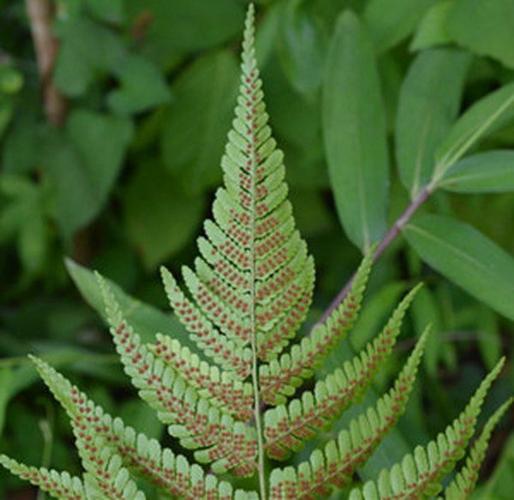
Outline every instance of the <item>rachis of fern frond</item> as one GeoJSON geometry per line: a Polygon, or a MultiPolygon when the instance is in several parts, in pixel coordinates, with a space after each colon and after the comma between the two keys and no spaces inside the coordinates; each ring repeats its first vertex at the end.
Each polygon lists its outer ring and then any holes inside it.
{"type": "MultiPolygon", "coordinates": [[[[155,411],[179,447],[192,451],[196,463],[127,426],[118,418],[113,418],[42,360],[32,358],[41,376],[69,416],[84,471],[83,477],[28,467],[2,455],[0,462],[7,468],[55,497],[70,499],[144,499],[138,480],[142,476],[164,497],[195,499],[308,499],[328,495],[331,489],[354,486],[354,473],[363,465],[403,413],[412,390],[429,328],[424,332],[390,390],[354,419],[336,437],[314,449],[304,463],[282,467],[278,465],[338,418],[368,387],[393,350],[404,317],[419,287],[415,287],[400,303],[380,334],[353,358],[306,389],[300,389],[335,344],[347,335],[358,316],[372,262],[372,254],[366,255],[344,300],[327,318],[299,340],[294,340],[310,306],[314,284],[314,263],[296,227],[287,193],[283,156],[271,134],[254,48],[254,9],[250,5],[244,33],[240,89],[233,125],[222,161],[225,185],[216,192],[211,218],[205,222],[193,268],[182,268],[183,287],[168,270],[162,268],[162,281],[172,309],[192,337],[197,349],[184,346],[171,332],[156,332],[155,343],[146,344],[129,323],[105,279],[98,275],[115,346],[125,370],[142,399],[155,411]],[[223,474],[253,477],[256,491],[235,490],[223,474]]],[[[436,440],[406,456],[403,461],[351,493],[351,499],[420,498],[438,493],[442,478],[464,454],[488,388],[501,369],[502,362],[487,377],[460,416],[436,440]]],[[[492,427],[506,409],[505,405],[491,420],[457,479],[447,488],[448,499],[472,488],[492,427]]]]}

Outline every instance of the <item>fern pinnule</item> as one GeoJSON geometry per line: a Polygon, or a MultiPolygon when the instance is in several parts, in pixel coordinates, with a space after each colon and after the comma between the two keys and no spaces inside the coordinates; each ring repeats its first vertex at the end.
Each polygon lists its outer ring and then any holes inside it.
{"type": "Polygon", "coordinates": [[[413,455],[407,454],[400,463],[395,464],[391,469],[382,471],[377,481],[369,481],[360,489],[353,491],[350,500],[359,500],[386,499],[404,500],[436,495],[441,489],[440,480],[453,468],[455,464],[464,454],[468,443],[475,430],[475,425],[486,395],[492,383],[499,374],[504,364],[505,359],[503,357],[482,382],[464,410],[447,428],[425,447],[417,446],[413,455]]]}
{"type": "Polygon", "coordinates": [[[514,398],[511,398],[500,406],[489,418],[484,427],[480,436],[475,442],[468,456],[464,465],[449,485],[444,489],[444,498],[447,500],[465,500],[469,498],[475,487],[478,477],[480,468],[485,457],[489,440],[494,429],[504,415],[514,402],[514,398]]]}

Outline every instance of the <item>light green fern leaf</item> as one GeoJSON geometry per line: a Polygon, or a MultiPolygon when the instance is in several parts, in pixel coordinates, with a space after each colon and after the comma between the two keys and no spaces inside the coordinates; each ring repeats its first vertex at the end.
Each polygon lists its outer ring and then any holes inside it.
{"type": "Polygon", "coordinates": [[[413,455],[409,454],[405,456],[401,462],[394,465],[391,469],[382,471],[377,481],[369,481],[361,489],[353,490],[349,500],[370,500],[390,498],[401,500],[436,495],[441,489],[440,481],[453,467],[458,460],[463,456],[468,443],[474,432],[476,421],[488,390],[504,365],[503,358],[483,381],[464,410],[444,432],[440,434],[425,447],[418,446],[414,451],[413,455]]]}
{"type": "Polygon", "coordinates": [[[13,474],[29,482],[38,487],[43,491],[57,498],[68,500],[81,500],[85,498],[85,491],[83,483],[80,478],[71,476],[66,472],[60,472],[43,468],[29,467],[14,460],[4,455],[0,455],[0,464],[2,465],[13,474]]]}
{"type": "Polygon", "coordinates": [[[181,345],[179,341],[166,335],[156,334],[157,343],[152,348],[152,352],[167,365],[180,374],[195,388],[202,397],[209,399],[212,404],[229,413],[240,420],[246,421],[252,418],[253,390],[251,383],[241,381],[233,372],[221,369],[216,365],[212,365],[202,360],[188,348],[181,345]]]}
{"type": "Polygon", "coordinates": [[[284,404],[287,400],[304,381],[313,376],[315,367],[319,364],[337,342],[343,339],[351,329],[357,318],[362,302],[366,285],[370,272],[373,260],[373,251],[370,251],[364,258],[356,274],[349,291],[342,303],[323,321],[314,327],[310,334],[302,339],[300,343],[292,346],[289,352],[283,354],[278,358],[260,366],[259,375],[262,399],[267,403],[273,405],[284,404]]]}
{"type": "Polygon", "coordinates": [[[241,85],[232,128],[222,161],[225,186],[217,191],[213,207],[213,219],[204,223],[205,237],[198,238],[198,246],[201,256],[196,261],[194,270],[184,267],[182,275],[191,298],[186,297],[170,274],[165,271],[163,276],[172,308],[194,335],[195,339],[211,358],[227,369],[232,368],[244,378],[252,370],[252,357],[247,353],[252,350],[261,361],[271,359],[285,347],[300,325],[310,305],[314,279],[314,268],[312,258],[308,256],[306,245],[295,228],[291,206],[287,199],[287,189],[284,179],[285,172],[282,153],[271,136],[254,49],[253,7],[249,8],[243,44],[241,85]]]}
{"type": "Polygon", "coordinates": [[[139,337],[124,319],[118,303],[102,278],[98,276],[104,297],[108,319],[111,325],[111,332],[126,373],[139,391],[140,396],[154,409],[162,422],[169,425],[168,429],[171,435],[179,439],[182,446],[189,449],[200,449],[195,452],[195,459],[201,463],[213,462],[212,467],[214,472],[221,473],[232,469],[241,476],[253,473],[257,446],[254,428],[234,419],[223,407],[213,405],[210,400],[202,397],[187,377],[166,365],[162,360],[153,354],[151,346],[142,344],[139,337]]]}
{"type": "Polygon", "coordinates": [[[66,410],[76,431],[101,441],[99,449],[109,448],[122,459],[124,466],[138,477],[145,477],[157,487],[178,497],[190,499],[200,498],[204,495],[214,498],[231,497],[232,488],[229,483],[221,482],[211,474],[206,475],[199,465],[190,463],[184,456],[175,454],[171,449],[162,447],[155,439],[150,439],[142,433],[138,433],[132,428],[124,425],[121,419],[113,418],[100,407],[96,405],[59,373],[38,358],[33,358],[40,375],[56,398],[66,410]]]}
{"type": "Polygon", "coordinates": [[[474,444],[464,465],[450,484],[446,488],[444,492],[444,498],[447,500],[464,500],[468,499],[475,488],[480,468],[486,454],[487,448],[492,432],[498,423],[513,403],[514,399],[511,398],[497,409],[487,422],[480,436],[474,444]]]}
{"type": "MultiPolygon", "coordinates": [[[[268,476],[267,458],[284,459],[329,424],[362,395],[392,351],[407,310],[419,287],[414,288],[401,302],[380,334],[351,360],[300,393],[300,386],[311,377],[333,347],[349,333],[360,311],[375,249],[366,254],[340,304],[329,308],[311,330],[296,343],[292,343],[311,303],[315,274],[313,261],[295,226],[291,204],[287,201],[283,156],[272,137],[254,50],[254,7],[249,7],[244,33],[240,90],[233,123],[222,161],[225,185],[216,192],[211,218],[204,223],[204,235],[197,240],[199,255],[191,268],[183,267],[179,281],[167,269],[161,268],[162,281],[172,309],[198,347],[196,354],[168,332],[156,332],[155,343],[145,343],[129,323],[105,279],[97,275],[112,336],[124,369],[141,397],[167,426],[175,444],[191,451],[197,464],[124,425],[120,419],[111,417],[45,362],[33,359],[42,378],[68,413],[85,472],[82,478],[72,478],[65,473],[28,467],[2,455],[1,465],[59,498],[82,499],[144,499],[137,482],[142,477],[155,486],[158,497],[218,500],[290,500],[326,497],[332,488],[349,487],[356,470],[364,464],[405,410],[429,330],[425,330],[390,391],[352,421],[333,439],[313,451],[307,460],[298,465],[273,469],[268,476]],[[238,476],[254,476],[257,492],[238,490],[217,475],[228,473],[238,476]]],[[[501,368],[501,363],[484,381],[466,408],[448,429],[425,448],[419,447],[390,470],[383,471],[377,482],[369,482],[351,492],[351,499],[416,498],[439,493],[443,476],[464,453],[487,390],[501,368]]],[[[472,488],[491,431],[504,407],[489,422],[471,453],[468,462],[447,491],[449,496],[472,488]]]]}
{"type": "Polygon", "coordinates": [[[366,461],[388,431],[393,427],[404,410],[415,381],[417,371],[428,333],[428,328],[422,335],[409,359],[400,373],[392,389],[377,401],[376,405],[370,407],[351,421],[347,429],[340,432],[336,440],[329,441],[323,449],[319,448],[313,451],[308,460],[297,467],[287,467],[283,469],[275,469],[270,478],[272,499],[309,499],[319,495],[327,495],[332,486],[342,488],[350,483],[354,471],[366,461]]]}
{"type": "Polygon", "coordinates": [[[305,391],[300,398],[292,399],[287,406],[280,405],[264,413],[266,433],[266,449],[269,456],[276,459],[285,459],[291,451],[297,451],[305,440],[313,438],[321,428],[326,427],[350,405],[357,400],[359,396],[368,386],[392,350],[396,339],[400,331],[403,318],[420,287],[418,284],[399,304],[381,333],[355,357],[317,383],[313,391],[305,391]]]}

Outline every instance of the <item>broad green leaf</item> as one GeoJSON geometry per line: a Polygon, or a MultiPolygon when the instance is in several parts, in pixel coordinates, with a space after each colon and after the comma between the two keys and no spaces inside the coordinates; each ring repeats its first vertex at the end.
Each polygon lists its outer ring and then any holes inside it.
{"type": "Polygon", "coordinates": [[[266,95],[267,111],[273,118],[273,130],[279,144],[285,155],[286,169],[286,176],[290,185],[304,189],[311,189],[315,187],[324,188],[328,187],[328,173],[324,164],[324,158],[321,128],[321,110],[319,94],[308,96],[300,93],[293,88],[285,74],[282,66],[275,57],[270,62],[263,77],[268,84],[266,88],[266,95]]]}
{"type": "Polygon", "coordinates": [[[193,236],[201,222],[204,208],[204,199],[200,196],[193,196],[186,194],[177,181],[165,170],[158,165],[146,163],[142,165],[130,179],[125,191],[124,202],[125,221],[128,235],[140,254],[147,268],[152,269],[169,257],[177,253],[193,236]]]}
{"type": "Polygon", "coordinates": [[[448,168],[458,160],[482,138],[500,129],[513,120],[514,116],[514,83],[510,83],[484,97],[474,104],[457,120],[436,152],[436,158],[435,181],[442,177],[448,168]]]}
{"type": "Polygon", "coordinates": [[[18,93],[21,89],[24,81],[23,76],[18,70],[9,63],[4,63],[3,60],[0,64],[0,94],[14,94],[18,93]]]}
{"type": "Polygon", "coordinates": [[[19,174],[30,171],[36,166],[40,156],[40,126],[34,117],[21,115],[19,118],[15,118],[5,138],[2,149],[2,166],[5,173],[19,174]]]}
{"type": "Polygon", "coordinates": [[[449,169],[444,177],[438,184],[438,186],[450,191],[469,193],[505,192],[514,191],[514,151],[506,150],[496,150],[481,153],[465,158],[457,163],[449,169]]]}
{"type": "Polygon", "coordinates": [[[500,329],[500,323],[498,315],[485,307],[477,309],[478,344],[484,364],[486,365],[488,370],[491,370],[502,355],[502,333],[500,329]]]}
{"type": "Polygon", "coordinates": [[[423,260],[436,270],[474,296],[508,318],[514,319],[514,258],[486,237],[471,226],[446,216],[426,215],[417,218],[405,227],[404,233],[408,241],[414,248],[423,260]]]}
{"type": "Polygon", "coordinates": [[[66,95],[73,97],[82,95],[88,88],[98,73],[107,74],[123,61],[126,56],[126,50],[120,38],[112,31],[82,16],[61,19],[57,24],[55,30],[61,44],[56,63],[54,74],[54,80],[58,88],[66,95]]]}
{"type": "Polygon", "coordinates": [[[68,135],[75,147],[91,180],[99,205],[103,204],[120,170],[125,152],[133,133],[133,127],[130,120],[110,115],[78,109],[71,114],[66,125],[68,135]]]}
{"type": "Polygon", "coordinates": [[[514,68],[514,45],[513,41],[514,21],[514,2],[510,0],[456,0],[447,20],[447,28],[450,35],[456,42],[478,54],[495,58],[510,68],[514,68]]]}
{"type": "Polygon", "coordinates": [[[418,55],[410,67],[401,89],[396,125],[396,153],[401,181],[414,198],[420,189],[430,181],[434,167],[434,152],[446,135],[457,115],[461,99],[465,79],[471,59],[466,53],[451,49],[435,49],[425,51],[418,55]]]}
{"type": "Polygon", "coordinates": [[[388,185],[388,165],[384,111],[379,82],[372,46],[368,35],[356,16],[347,10],[339,19],[331,43],[326,68],[322,107],[325,148],[332,187],[340,220],[350,240],[365,251],[382,236],[386,228],[386,212],[388,185]]]}
{"type": "Polygon", "coordinates": [[[77,109],[68,119],[65,130],[61,131],[48,131],[45,137],[41,160],[51,183],[55,200],[55,217],[65,238],[69,238],[73,232],[89,223],[103,207],[119,172],[125,152],[132,135],[132,125],[130,121],[123,118],[77,109]]]}
{"type": "Polygon", "coordinates": [[[308,94],[317,90],[321,84],[322,72],[326,47],[326,41],[322,27],[315,16],[308,9],[310,3],[303,0],[293,0],[284,4],[281,23],[281,43],[279,47],[279,54],[285,71],[292,85],[298,92],[308,94]]]}
{"type": "Polygon", "coordinates": [[[426,344],[423,358],[423,362],[428,373],[434,377],[437,375],[437,365],[440,357],[443,357],[448,348],[441,342],[442,324],[442,320],[439,305],[433,294],[425,285],[418,293],[411,307],[411,314],[415,330],[418,337],[422,335],[427,325],[431,325],[431,333],[426,344]]]}
{"type": "Polygon", "coordinates": [[[434,3],[433,0],[371,0],[368,3],[364,12],[364,19],[369,29],[377,51],[382,52],[386,51],[400,42],[412,33],[419,21],[430,6],[434,3]]]}
{"type": "Polygon", "coordinates": [[[244,3],[237,0],[217,0],[213,2],[207,2],[203,0],[146,0],[142,2],[138,0],[127,0],[127,8],[135,21],[141,16],[145,15],[150,18],[145,34],[145,39],[154,45],[159,45],[163,50],[167,49],[185,51],[196,51],[216,46],[225,42],[235,36],[239,36],[244,17],[244,3]]]}
{"type": "MultiPolygon", "coordinates": [[[[199,352],[196,346],[179,321],[170,314],[166,314],[148,304],[143,303],[125,292],[116,284],[105,278],[110,288],[113,292],[123,312],[125,318],[130,323],[145,342],[155,342],[155,333],[168,334],[176,338],[195,352],[199,352]]],[[[95,276],[93,272],[68,258],[65,263],[69,274],[84,299],[92,307],[105,319],[107,318],[105,311],[104,302],[95,276]]]]}
{"type": "Polygon", "coordinates": [[[0,138],[2,137],[10,122],[15,112],[15,102],[14,97],[21,89],[23,85],[23,75],[9,63],[9,55],[6,56],[7,62],[0,61],[0,138]]]}
{"type": "Polygon", "coordinates": [[[125,16],[124,9],[124,0],[110,0],[106,2],[105,0],[86,0],[86,3],[91,14],[100,20],[111,23],[119,23],[123,21],[125,16]]]}
{"type": "Polygon", "coordinates": [[[221,178],[220,162],[223,151],[223,146],[232,118],[232,109],[235,102],[238,79],[238,71],[235,57],[229,51],[220,51],[200,58],[180,76],[173,88],[175,99],[169,106],[167,117],[162,129],[161,143],[164,162],[169,170],[179,176],[188,191],[197,193],[204,189],[218,185],[221,178]]]}
{"type": "Polygon", "coordinates": [[[18,241],[19,257],[25,271],[30,275],[40,273],[43,269],[48,255],[48,251],[50,244],[50,228],[40,203],[36,204],[31,204],[26,218],[19,229],[18,241]]]}
{"type": "Polygon", "coordinates": [[[21,176],[4,174],[0,179],[0,192],[6,200],[0,212],[0,242],[15,238],[19,256],[23,269],[28,276],[36,275],[44,268],[49,244],[49,225],[47,220],[48,212],[45,202],[46,186],[38,184],[21,176]]]}
{"type": "Polygon", "coordinates": [[[44,172],[51,187],[53,203],[53,214],[63,238],[69,240],[75,231],[83,227],[94,218],[97,211],[98,203],[90,177],[84,167],[76,150],[67,140],[62,131],[54,131],[44,140],[43,154],[44,172]]]}
{"type": "Polygon", "coordinates": [[[426,13],[419,24],[410,47],[410,49],[415,51],[449,43],[451,39],[446,26],[448,16],[454,4],[454,0],[441,0],[431,7],[426,13]]]}
{"type": "Polygon", "coordinates": [[[0,437],[2,436],[5,419],[5,414],[8,402],[10,398],[11,394],[11,388],[12,382],[13,370],[10,368],[4,367],[6,368],[0,368],[0,437]]]}
{"type": "Polygon", "coordinates": [[[107,99],[109,105],[112,110],[117,113],[124,114],[137,113],[151,108],[168,101],[170,97],[170,93],[163,75],[155,65],[150,61],[139,56],[131,56],[126,58],[123,62],[116,70],[116,74],[120,81],[120,88],[113,91],[108,94],[107,99]]]}

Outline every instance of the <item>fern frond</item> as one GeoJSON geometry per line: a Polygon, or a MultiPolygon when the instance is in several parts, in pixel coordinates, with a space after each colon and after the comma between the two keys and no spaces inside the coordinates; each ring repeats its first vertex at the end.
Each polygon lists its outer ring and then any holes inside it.
{"type": "Polygon", "coordinates": [[[446,488],[444,492],[444,498],[447,500],[465,500],[469,498],[474,489],[478,479],[479,471],[486,454],[489,441],[492,433],[494,429],[514,401],[513,397],[498,408],[492,416],[488,420],[480,436],[474,444],[469,454],[465,464],[450,484],[446,488]]]}
{"type": "Polygon", "coordinates": [[[343,302],[338,306],[322,324],[315,327],[308,336],[304,337],[299,344],[293,345],[289,352],[281,355],[279,359],[271,361],[260,366],[259,377],[262,399],[267,403],[273,405],[284,404],[286,401],[305,380],[313,375],[314,369],[323,359],[334,345],[345,337],[355,322],[361,306],[367,281],[369,276],[373,260],[373,251],[370,251],[364,258],[357,271],[351,287],[343,302]]]}
{"type": "Polygon", "coordinates": [[[378,400],[375,406],[370,407],[350,422],[348,429],[340,432],[337,439],[329,441],[323,449],[314,450],[307,461],[302,463],[297,467],[289,467],[274,470],[270,476],[272,499],[307,499],[316,498],[316,495],[327,495],[333,485],[340,488],[348,485],[356,468],[362,465],[380,443],[388,431],[394,426],[404,410],[413,387],[417,371],[428,333],[428,327],[419,340],[413,352],[398,377],[392,389],[378,400]]]}
{"type": "Polygon", "coordinates": [[[440,480],[452,469],[455,464],[464,454],[468,443],[474,432],[476,421],[489,388],[502,369],[504,362],[503,358],[482,382],[464,410],[444,432],[439,435],[425,447],[418,446],[414,451],[414,455],[409,454],[405,456],[401,462],[394,465],[391,469],[381,471],[377,482],[370,481],[365,484],[363,488],[353,491],[350,500],[379,498],[400,500],[435,495],[441,490],[440,480]]]}
{"type": "Polygon", "coordinates": [[[24,480],[28,481],[39,488],[43,491],[57,498],[68,500],[83,500],[85,497],[85,491],[84,486],[80,478],[71,476],[66,472],[59,472],[42,468],[30,467],[20,463],[5,455],[0,455],[0,464],[12,473],[24,480]]]}
{"type": "Polygon", "coordinates": [[[314,279],[314,266],[312,258],[308,256],[306,245],[296,229],[284,179],[283,153],[276,148],[276,142],[271,136],[254,49],[254,11],[250,6],[245,28],[241,68],[242,72],[240,90],[232,128],[221,164],[224,172],[224,187],[217,191],[213,208],[213,220],[207,220],[204,226],[205,236],[198,239],[198,246],[201,256],[195,263],[195,269],[183,268],[183,278],[192,300],[186,297],[169,274],[164,275],[171,306],[195,337],[201,348],[226,370],[235,369],[244,379],[250,372],[250,358],[245,347],[254,342],[258,357],[262,360],[272,359],[286,346],[305,317],[311,302],[314,279]]]}
{"type": "Polygon", "coordinates": [[[75,429],[83,435],[79,439],[86,440],[99,439],[102,443],[98,450],[108,447],[121,458],[125,467],[139,476],[144,477],[159,488],[175,496],[191,500],[198,498],[232,498],[232,488],[228,482],[220,481],[210,473],[206,475],[199,465],[190,463],[184,456],[175,454],[171,449],[162,447],[157,440],[149,438],[142,433],[137,433],[133,428],[126,426],[120,418],[114,418],[90,400],[57,371],[40,359],[32,357],[40,375],[55,397],[63,406],[70,418],[75,429]]]}
{"type": "Polygon", "coordinates": [[[280,405],[267,411],[264,415],[266,440],[265,447],[269,456],[276,459],[285,459],[291,451],[296,451],[302,446],[303,442],[315,436],[316,432],[325,427],[347,407],[354,402],[371,382],[374,376],[392,351],[396,339],[400,331],[403,318],[421,285],[417,285],[399,304],[381,333],[351,360],[316,384],[314,391],[305,391],[300,398],[292,399],[288,405],[280,405]]]}
{"type": "Polygon", "coordinates": [[[250,383],[241,381],[233,372],[224,371],[215,365],[211,365],[204,361],[177,340],[161,334],[156,335],[157,342],[152,348],[153,353],[167,365],[179,373],[181,377],[198,390],[199,395],[206,398],[221,410],[227,411],[236,418],[245,422],[252,418],[253,389],[250,383]]]}
{"type": "MultiPolygon", "coordinates": [[[[79,409],[79,413],[71,419],[72,428],[75,439],[75,443],[83,466],[86,471],[84,475],[85,498],[99,500],[103,498],[145,500],[145,495],[138,488],[124,464],[122,458],[113,447],[109,446],[104,437],[91,424],[94,420],[94,415],[91,407],[84,406],[79,409]]],[[[69,415],[70,400],[79,405],[85,401],[66,379],[61,376],[45,363],[37,358],[30,356],[39,373],[52,392],[65,408],[69,415]],[[69,389],[69,402],[62,398],[62,390],[69,389]]]]}
{"type": "Polygon", "coordinates": [[[201,463],[212,462],[212,470],[218,474],[232,469],[238,475],[250,475],[255,471],[257,447],[254,428],[234,419],[222,409],[212,405],[209,400],[199,395],[197,390],[174,370],[168,367],[152,353],[150,347],[141,343],[140,338],[125,321],[114,296],[100,275],[97,277],[102,291],[112,335],[126,373],[131,379],[134,386],[139,389],[139,394],[157,413],[159,419],[166,424],[171,435],[179,439],[181,445],[189,449],[200,449],[195,452],[195,459],[201,463]]]}
{"type": "MultiPolygon", "coordinates": [[[[254,7],[250,4],[245,24],[239,93],[234,118],[221,164],[224,184],[215,194],[211,218],[204,223],[202,236],[197,239],[198,255],[192,267],[182,267],[180,284],[168,270],[161,268],[162,281],[171,307],[197,346],[191,349],[178,340],[156,331],[156,343],[144,343],[126,320],[116,298],[101,276],[97,275],[113,340],[125,371],[143,399],[182,447],[191,451],[196,463],[125,425],[121,419],[112,417],[48,364],[32,357],[43,380],[68,414],[85,472],[81,478],[42,468],[28,467],[0,454],[0,464],[53,495],[72,500],[145,500],[136,481],[143,478],[145,490],[153,485],[156,496],[194,500],[288,500],[325,498],[333,487],[350,488],[356,470],[363,465],[403,414],[413,388],[428,332],[424,332],[390,390],[350,421],[349,426],[309,454],[299,465],[273,469],[268,477],[267,457],[282,460],[334,420],[364,392],[392,352],[405,315],[419,287],[414,288],[402,300],[379,335],[350,360],[294,397],[296,391],[316,370],[335,345],[347,335],[358,317],[375,253],[372,247],[361,263],[341,304],[338,297],[306,336],[290,347],[311,305],[315,274],[314,262],[296,226],[286,184],[283,156],[272,137],[254,50],[254,7]],[[259,493],[237,490],[216,475],[230,473],[240,476],[255,476],[259,493]]],[[[351,500],[372,500],[421,498],[439,493],[443,477],[463,455],[474,429],[486,392],[501,369],[501,362],[485,379],[462,413],[426,449],[420,446],[391,469],[382,471],[377,482],[369,482],[350,493],[351,500]]],[[[509,401],[491,417],[461,470],[444,493],[448,500],[464,499],[474,486],[492,429],[507,409],[509,401]]]]}

